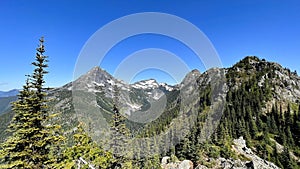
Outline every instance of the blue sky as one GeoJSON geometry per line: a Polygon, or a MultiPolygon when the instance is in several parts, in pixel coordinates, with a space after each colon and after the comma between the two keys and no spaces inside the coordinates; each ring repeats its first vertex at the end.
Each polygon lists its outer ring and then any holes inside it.
{"type": "MultiPolygon", "coordinates": [[[[300,50],[300,1],[260,0],[245,1],[237,0],[192,0],[188,1],[170,0],[159,1],[155,0],[135,0],[127,1],[114,0],[110,1],[94,0],[81,1],[77,0],[50,0],[46,1],[28,0],[0,0],[0,56],[1,60],[0,73],[0,90],[4,91],[16,88],[21,88],[25,80],[25,74],[30,74],[33,68],[30,64],[34,58],[39,36],[45,36],[46,53],[49,57],[49,73],[46,78],[47,86],[57,87],[73,80],[73,73],[77,58],[84,44],[99,28],[114,20],[127,15],[142,12],[162,12],[178,16],[194,24],[208,37],[218,53],[224,67],[229,67],[247,55],[255,55],[270,61],[278,62],[294,71],[300,72],[299,62],[300,50]]],[[[105,57],[100,66],[112,74],[120,62],[130,54],[136,51],[148,48],[160,48],[171,52],[177,55],[192,69],[197,68],[202,72],[206,70],[201,63],[196,62],[192,50],[175,40],[167,37],[155,35],[139,35],[125,40],[116,45],[105,57]]],[[[160,81],[174,82],[168,75],[157,70],[139,73],[135,80],[150,78],[156,78],[160,81]]]]}

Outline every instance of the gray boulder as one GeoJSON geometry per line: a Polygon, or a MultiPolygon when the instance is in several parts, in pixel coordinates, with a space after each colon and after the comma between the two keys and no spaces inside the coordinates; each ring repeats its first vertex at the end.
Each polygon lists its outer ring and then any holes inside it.
{"type": "Polygon", "coordinates": [[[178,169],[193,169],[193,165],[192,161],[188,160],[185,160],[183,161],[179,164],[178,169]]]}

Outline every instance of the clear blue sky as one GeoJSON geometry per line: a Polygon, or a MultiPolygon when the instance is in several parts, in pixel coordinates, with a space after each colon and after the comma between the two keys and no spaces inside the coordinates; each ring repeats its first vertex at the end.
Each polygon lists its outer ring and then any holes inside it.
{"type": "MultiPolygon", "coordinates": [[[[16,88],[21,88],[25,80],[25,74],[30,74],[33,68],[30,64],[34,58],[39,36],[45,36],[46,42],[46,53],[49,57],[49,73],[46,78],[48,86],[60,86],[73,80],[73,72],[80,50],[91,35],[100,28],[111,21],[126,15],[141,12],[161,12],[176,15],[191,22],[204,32],[216,48],[224,67],[229,67],[239,60],[248,55],[255,55],[268,60],[278,62],[294,71],[300,72],[300,1],[260,0],[243,1],[239,0],[192,0],[188,1],[170,0],[159,1],[155,0],[114,0],[110,1],[92,0],[48,0],[44,1],[32,0],[0,0],[0,56],[1,60],[0,73],[0,90],[4,91],[16,88]]],[[[145,35],[145,37],[138,36],[127,39],[113,48],[110,54],[112,56],[122,54],[113,58],[108,55],[103,64],[103,68],[112,73],[123,57],[135,51],[147,48],[161,48],[182,56],[182,58],[190,67],[199,69],[203,72],[205,70],[201,64],[195,65],[193,60],[188,58],[191,52],[183,45],[174,40],[169,39],[165,37],[152,35],[145,35]],[[138,43],[145,39],[146,43],[138,43]]],[[[150,78],[148,73],[143,73],[140,78],[150,78]]],[[[166,75],[161,74],[159,78],[161,82],[164,77],[169,81],[166,75]]]]}

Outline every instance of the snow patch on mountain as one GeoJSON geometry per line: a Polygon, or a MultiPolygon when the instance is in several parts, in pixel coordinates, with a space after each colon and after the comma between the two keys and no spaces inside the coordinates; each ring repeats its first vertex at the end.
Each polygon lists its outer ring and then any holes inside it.
{"type": "Polygon", "coordinates": [[[174,90],[174,86],[171,86],[166,83],[159,83],[159,86],[163,87],[168,91],[173,91],[174,90]]]}
{"type": "Polygon", "coordinates": [[[157,80],[151,79],[147,80],[145,80],[134,83],[132,86],[133,87],[137,89],[155,89],[159,87],[159,84],[155,81],[157,80]]]}
{"type": "Polygon", "coordinates": [[[152,96],[154,100],[157,100],[161,98],[164,94],[163,92],[155,92],[155,94],[154,92],[152,96]]]}
{"type": "Polygon", "coordinates": [[[172,91],[176,88],[173,86],[169,85],[166,83],[158,83],[156,80],[152,79],[148,79],[150,80],[145,80],[137,82],[133,84],[132,85],[133,88],[145,90],[155,89],[162,88],[166,90],[167,91],[172,91]]]}
{"type": "Polygon", "coordinates": [[[105,85],[106,84],[100,83],[98,83],[94,81],[93,84],[97,86],[104,87],[105,85]]]}

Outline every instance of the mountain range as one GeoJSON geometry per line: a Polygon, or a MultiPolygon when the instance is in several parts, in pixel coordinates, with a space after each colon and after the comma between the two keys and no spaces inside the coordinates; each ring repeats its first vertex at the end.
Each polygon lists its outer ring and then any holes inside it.
{"type": "MultiPolygon", "coordinates": [[[[172,143],[158,145],[166,148],[162,150],[156,150],[162,155],[168,155],[170,148],[175,147],[178,159],[187,159],[204,168],[213,166],[212,162],[221,157],[238,159],[254,162],[253,166],[259,166],[254,159],[250,159],[245,155],[236,151],[231,147],[233,140],[243,136],[247,142],[247,146],[261,159],[274,162],[269,166],[277,166],[284,168],[291,166],[295,168],[299,167],[300,147],[300,117],[299,113],[300,95],[300,78],[296,73],[275,63],[253,56],[248,56],[229,68],[214,68],[201,73],[197,70],[193,70],[185,76],[182,82],[176,85],[169,85],[165,83],[159,83],[154,79],[140,81],[133,84],[129,84],[117,79],[99,67],[95,67],[74,81],[57,88],[48,91],[49,105],[51,112],[59,112],[59,116],[54,119],[55,122],[61,124],[66,136],[70,137],[80,122],[86,124],[86,130],[93,139],[99,142],[108,141],[104,135],[109,129],[109,124],[112,120],[113,110],[115,104],[126,119],[126,125],[129,129],[132,137],[139,138],[159,136],[168,137],[172,143]],[[289,157],[283,155],[286,150],[289,157]],[[207,152],[199,151],[207,148],[207,152]],[[285,157],[291,162],[287,163],[285,157]],[[274,152],[279,155],[275,157],[274,152]]],[[[4,94],[0,93],[0,126],[1,142],[9,135],[5,130],[14,113],[8,108],[8,103],[16,99],[17,89],[4,94]]],[[[231,168],[239,168],[233,163],[231,168]]],[[[154,141],[159,142],[160,137],[154,141]]]]}

